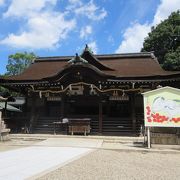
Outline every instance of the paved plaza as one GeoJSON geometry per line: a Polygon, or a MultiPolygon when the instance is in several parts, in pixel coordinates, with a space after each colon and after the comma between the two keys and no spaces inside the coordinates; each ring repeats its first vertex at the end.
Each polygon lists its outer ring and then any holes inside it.
{"type": "Polygon", "coordinates": [[[135,145],[134,141],[142,141],[142,138],[128,137],[98,137],[91,137],[53,136],[46,137],[42,135],[30,136],[28,137],[13,138],[10,142],[1,142],[0,145],[0,179],[5,180],[37,179],[44,180],[48,179],[75,180],[86,180],[90,179],[99,180],[106,180],[113,179],[111,180],[138,179],[149,179],[157,180],[155,179],[172,180],[179,180],[180,176],[180,151],[179,147],[168,149],[154,148],[149,150],[139,142],[135,145]]]}
{"type": "Polygon", "coordinates": [[[103,140],[95,140],[73,139],[59,139],[49,139],[36,143],[29,147],[24,147],[9,151],[1,152],[0,155],[0,179],[5,180],[4,179],[8,180],[12,179],[13,180],[18,180],[25,179],[31,177],[40,173],[47,172],[48,170],[57,166],[59,167],[76,159],[94,150],[92,148],[97,148],[101,146],[103,140]]]}

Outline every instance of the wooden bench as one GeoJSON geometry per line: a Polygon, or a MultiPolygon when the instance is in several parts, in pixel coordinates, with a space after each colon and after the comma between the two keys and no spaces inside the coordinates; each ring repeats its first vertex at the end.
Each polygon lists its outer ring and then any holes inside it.
{"type": "Polygon", "coordinates": [[[71,133],[71,135],[74,135],[74,133],[84,133],[85,136],[90,133],[90,120],[92,119],[88,118],[68,118],[68,123],[69,133],[71,133]]]}

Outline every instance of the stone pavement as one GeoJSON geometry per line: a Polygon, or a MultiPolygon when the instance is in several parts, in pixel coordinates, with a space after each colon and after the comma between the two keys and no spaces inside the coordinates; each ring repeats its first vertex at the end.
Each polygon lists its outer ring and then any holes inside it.
{"type": "MultiPolygon", "coordinates": [[[[62,135],[42,134],[11,134],[10,138],[17,140],[19,139],[31,142],[32,141],[42,140],[46,140],[39,143],[38,144],[42,146],[60,146],[81,147],[87,147],[94,148],[109,149],[121,151],[146,151],[150,152],[169,153],[180,153],[180,145],[161,145],[153,144],[151,149],[147,149],[147,148],[144,144],[144,137],[126,136],[96,136],[92,135],[88,136],[81,136],[73,135],[75,136],[67,135],[62,135]],[[97,146],[91,146],[90,142],[94,142],[93,141],[94,140],[100,143],[95,145],[97,146]]],[[[23,142],[22,145],[24,144],[23,142]]]]}
{"type": "Polygon", "coordinates": [[[75,139],[55,139],[51,138],[41,142],[33,144],[33,146],[18,149],[4,152],[0,152],[0,179],[5,180],[3,179],[10,180],[19,180],[29,178],[36,175],[40,173],[47,172],[51,169],[57,166],[59,167],[76,159],[81,157],[86,154],[92,152],[94,148],[100,147],[102,143],[102,140],[88,140],[84,141],[83,139],[78,139],[78,141],[75,139]]]}
{"type": "Polygon", "coordinates": [[[103,140],[101,139],[93,139],[77,138],[70,137],[68,138],[49,138],[45,140],[38,143],[37,145],[40,146],[57,147],[70,147],[87,148],[100,148],[102,146],[103,140]]]}

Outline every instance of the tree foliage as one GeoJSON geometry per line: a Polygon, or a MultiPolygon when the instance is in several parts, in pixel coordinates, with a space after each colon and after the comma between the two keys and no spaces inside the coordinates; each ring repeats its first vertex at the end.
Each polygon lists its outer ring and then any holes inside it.
{"type": "Polygon", "coordinates": [[[155,27],[152,27],[151,32],[149,33],[147,39],[146,37],[143,46],[142,51],[153,51],[159,62],[165,70],[180,70],[180,59],[179,61],[180,55],[179,57],[180,51],[180,11],[176,11],[178,12],[173,12],[168,18],[155,27]]]}
{"type": "Polygon", "coordinates": [[[164,60],[165,58],[164,64],[163,62],[163,67],[168,70],[180,70],[180,45],[174,52],[170,52],[166,54],[164,60]]]}
{"type": "Polygon", "coordinates": [[[8,60],[8,65],[6,66],[7,72],[6,74],[9,75],[16,75],[22,73],[24,70],[25,69],[33,62],[36,57],[36,55],[35,54],[31,52],[32,53],[23,52],[25,53],[16,53],[12,55],[9,55],[8,60]]]}

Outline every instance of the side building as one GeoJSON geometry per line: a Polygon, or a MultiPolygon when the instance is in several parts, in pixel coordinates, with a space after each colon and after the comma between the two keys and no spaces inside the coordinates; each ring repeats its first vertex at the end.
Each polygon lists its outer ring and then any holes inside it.
{"type": "Polygon", "coordinates": [[[141,93],[163,86],[168,86],[180,88],[180,72],[172,72],[163,70],[160,66],[157,60],[152,53],[139,53],[117,54],[96,55],[91,52],[87,45],[82,54],[74,56],[42,57],[37,58],[32,65],[21,74],[0,79],[1,86],[22,93],[26,98],[26,103],[20,117],[14,116],[12,120],[21,119],[21,126],[23,121],[25,125],[29,127],[30,132],[35,133],[49,133],[53,132],[53,123],[59,121],[64,118],[90,118],[91,133],[106,134],[139,134],[140,130],[143,125],[143,99],[141,93]]]}

